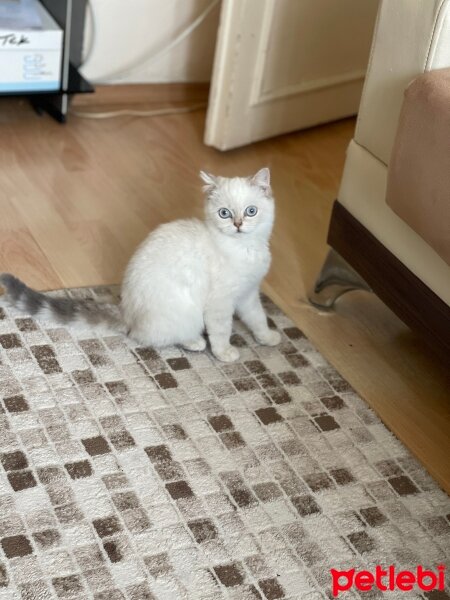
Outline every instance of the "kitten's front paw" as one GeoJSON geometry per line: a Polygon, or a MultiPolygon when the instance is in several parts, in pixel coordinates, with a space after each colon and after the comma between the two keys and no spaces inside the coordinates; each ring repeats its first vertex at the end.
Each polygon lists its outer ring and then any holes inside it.
{"type": "Polygon", "coordinates": [[[219,351],[213,349],[214,356],[221,361],[226,362],[234,362],[238,360],[240,355],[238,350],[234,346],[230,346],[220,351],[219,351]]]}
{"type": "Polygon", "coordinates": [[[187,350],[195,352],[199,352],[205,350],[206,346],[206,341],[204,337],[200,337],[200,338],[192,342],[187,343],[183,344],[183,348],[187,350]]]}
{"type": "Polygon", "coordinates": [[[281,336],[279,332],[274,330],[268,330],[264,335],[260,335],[256,337],[257,340],[260,344],[270,346],[274,346],[278,345],[281,341],[281,336]]]}

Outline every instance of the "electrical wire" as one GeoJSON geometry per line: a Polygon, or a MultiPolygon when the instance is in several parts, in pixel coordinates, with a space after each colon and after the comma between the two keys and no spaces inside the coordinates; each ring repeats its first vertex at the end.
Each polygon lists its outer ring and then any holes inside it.
{"type": "Polygon", "coordinates": [[[94,10],[92,3],[92,0],[86,0],[86,10],[89,20],[89,39],[86,50],[81,63],[80,68],[84,66],[90,59],[93,53],[97,36],[97,32],[95,15],[94,10]]]}
{"type": "Polygon", "coordinates": [[[71,115],[81,118],[90,119],[106,119],[124,116],[149,117],[162,116],[192,112],[205,108],[208,105],[205,103],[201,103],[190,106],[175,108],[170,108],[150,110],[128,109],[124,109],[106,112],[83,112],[71,110],[71,115]]]}
{"type": "MultiPolygon", "coordinates": [[[[124,75],[138,67],[144,63],[152,62],[173,48],[185,39],[201,24],[220,1],[221,0],[213,0],[200,15],[169,44],[152,55],[146,52],[130,64],[95,81],[99,83],[105,82],[111,78],[124,75]]],[[[87,112],[72,110],[70,111],[71,115],[81,118],[90,119],[106,119],[124,116],[149,117],[162,116],[191,112],[205,108],[207,106],[206,102],[190,106],[177,108],[172,108],[149,110],[143,110],[126,108],[114,111],[102,112],[87,112]]],[[[91,0],[87,0],[87,8],[90,19],[90,36],[87,50],[82,62],[83,67],[92,56],[97,35],[97,27],[94,8],[91,0]]]]}
{"type": "MultiPolygon", "coordinates": [[[[115,78],[120,78],[144,64],[147,64],[156,60],[179,44],[185,39],[201,24],[220,1],[221,0],[213,0],[192,23],[187,27],[173,40],[168,45],[153,53],[148,49],[137,58],[124,66],[103,76],[95,81],[95,83],[105,83],[115,78]]],[[[93,22],[95,22],[93,6],[90,3],[90,8],[93,22]]],[[[92,48],[95,43],[95,39],[92,40],[92,48]]]]}

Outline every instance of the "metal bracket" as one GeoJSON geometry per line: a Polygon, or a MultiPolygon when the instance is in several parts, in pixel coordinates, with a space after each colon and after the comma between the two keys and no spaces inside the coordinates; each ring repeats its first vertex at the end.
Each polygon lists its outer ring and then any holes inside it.
{"type": "Polygon", "coordinates": [[[372,291],[368,284],[363,279],[335,250],[330,249],[320,272],[315,283],[314,287],[308,295],[308,299],[312,305],[323,310],[331,310],[338,298],[347,292],[355,290],[361,290],[372,291]]]}

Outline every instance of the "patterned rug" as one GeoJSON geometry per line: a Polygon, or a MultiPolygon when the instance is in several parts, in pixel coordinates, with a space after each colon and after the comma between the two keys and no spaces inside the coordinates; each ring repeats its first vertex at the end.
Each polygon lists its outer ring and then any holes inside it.
{"type": "MultiPolygon", "coordinates": [[[[434,569],[445,562],[450,551],[449,499],[419,464],[277,306],[264,299],[271,322],[283,335],[283,343],[277,348],[260,347],[238,321],[232,341],[242,352],[239,364],[221,364],[208,353],[189,353],[173,347],[162,351],[139,347],[121,336],[38,322],[3,306],[0,311],[0,600],[94,599],[99,600],[174,600],[261,599],[318,600],[332,597],[330,569],[374,572],[376,565],[415,570],[419,564],[434,569]]],[[[342,598],[449,599],[443,591],[357,591],[354,585],[342,598]]],[[[116,288],[97,288],[55,293],[116,303],[116,288]]]]}

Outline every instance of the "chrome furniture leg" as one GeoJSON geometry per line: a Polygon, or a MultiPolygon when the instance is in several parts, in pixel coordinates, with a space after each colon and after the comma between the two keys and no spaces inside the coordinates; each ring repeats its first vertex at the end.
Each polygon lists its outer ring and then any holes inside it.
{"type": "Polygon", "coordinates": [[[322,309],[332,309],[337,299],[346,292],[354,290],[363,290],[372,291],[368,285],[356,271],[334,250],[330,249],[316,281],[313,290],[308,294],[308,298],[311,304],[316,307],[322,309]]]}

